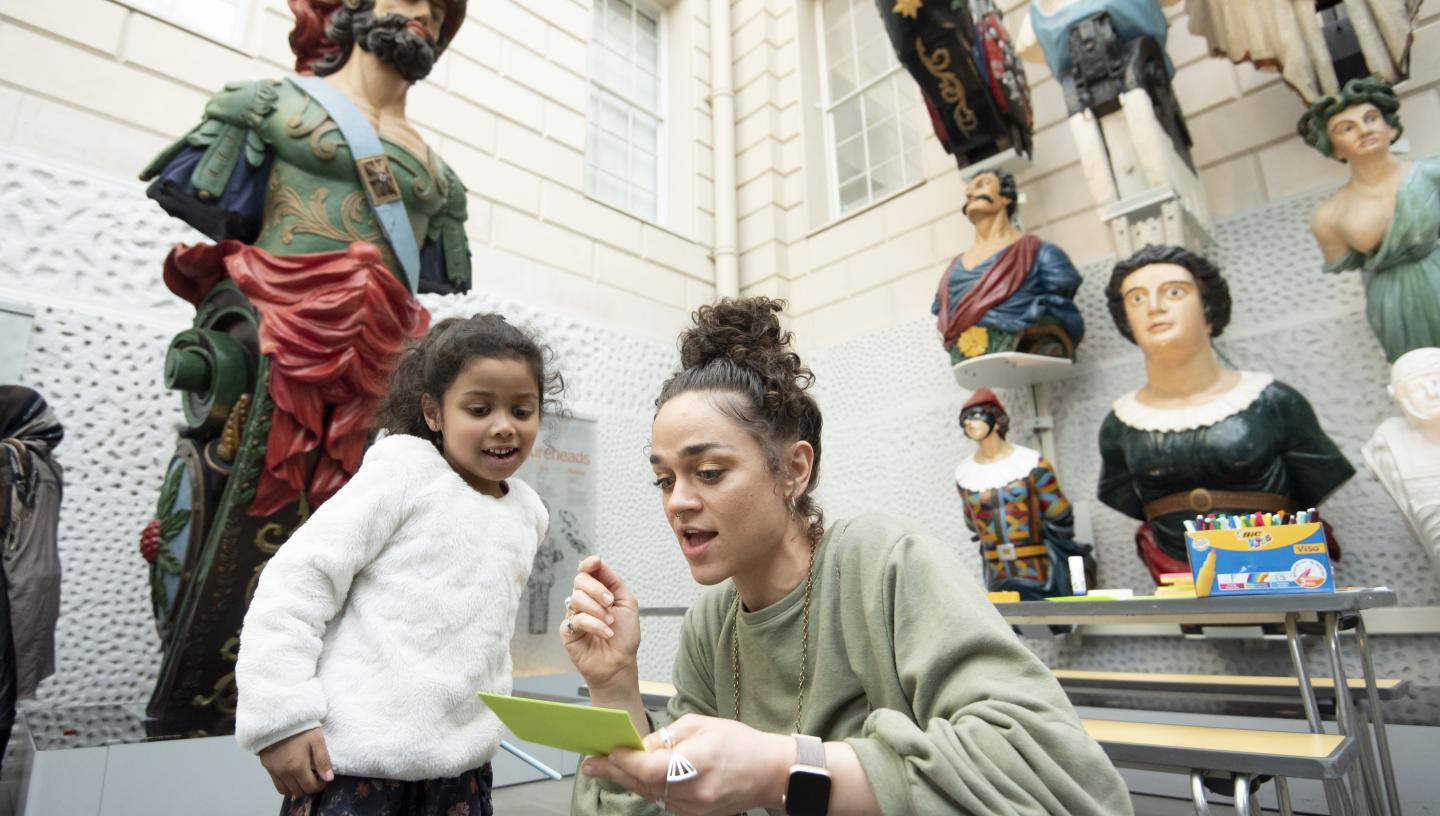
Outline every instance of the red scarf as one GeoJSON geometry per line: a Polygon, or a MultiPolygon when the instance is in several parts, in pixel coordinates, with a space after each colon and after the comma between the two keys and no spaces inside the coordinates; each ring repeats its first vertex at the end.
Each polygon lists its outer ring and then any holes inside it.
{"type": "Polygon", "coordinates": [[[937,317],[937,328],[943,336],[945,349],[952,348],[964,331],[974,325],[991,309],[1009,299],[1018,290],[1033,266],[1040,242],[1034,234],[1025,234],[1013,244],[1002,251],[989,268],[971,288],[961,297],[952,315],[949,305],[948,280],[952,265],[947,267],[940,280],[938,292],[940,311],[937,317]]]}

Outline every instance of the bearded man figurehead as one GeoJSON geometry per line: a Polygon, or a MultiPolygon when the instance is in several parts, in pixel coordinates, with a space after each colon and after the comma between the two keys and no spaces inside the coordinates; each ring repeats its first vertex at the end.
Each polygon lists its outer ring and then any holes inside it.
{"type": "Polygon", "coordinates": [[[406,81],[414,83],[428,75],[435,62],[452,41],[465,17],[467,0],[288,0],[297,22],[289,37],[298,73],[324,76],[339,70],[349,59],[355,47],[361,48],[396,70],[406,81]]]}

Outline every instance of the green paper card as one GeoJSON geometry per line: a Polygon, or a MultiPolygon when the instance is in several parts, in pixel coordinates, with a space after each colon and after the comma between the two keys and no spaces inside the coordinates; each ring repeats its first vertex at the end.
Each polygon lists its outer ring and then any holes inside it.
{"type": "Polygon", "coordinates": [[[582,754],[604,756],[619,747],[644,750],[644,746],[627,713],[622,710],[508,696],[479,692],[478,695],[516,736],[523,740],[582,754]]]}

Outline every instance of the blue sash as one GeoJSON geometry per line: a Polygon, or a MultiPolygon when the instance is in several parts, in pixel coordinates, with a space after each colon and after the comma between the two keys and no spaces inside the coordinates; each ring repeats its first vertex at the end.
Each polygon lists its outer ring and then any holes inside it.
{"type": "Polygon", "coordinates": [[[383,233],[391,246],[403,270],[412,294],[417,293],[421,265],[419,249],[395,178],[376,131],[369,121],[339,89],[317,76],[291,76],[286,78],[318,103],[336,124],[354,157],[359,180],[383,233]]]}

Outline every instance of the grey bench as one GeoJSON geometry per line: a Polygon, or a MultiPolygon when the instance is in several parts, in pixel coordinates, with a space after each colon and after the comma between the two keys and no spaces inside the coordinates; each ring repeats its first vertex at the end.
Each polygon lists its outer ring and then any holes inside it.
{"type": "Polygon", "coordinates": [[[1341,780],[1357,757],[1354,738],[1334,735],[1149,723],[1083,718],[1082,725],[1117,767],[1188,774],[1197,815],[1208,816],[1209,810],[1203,781],[1206,774],[1233,774],[1235,782],[1235,807],[1237,816],[1258,814],[1252,781],[1261,776],[1273,776],[1282,815],[1292,814],[1287,778],[1319,779],[1334,789],[1347,813],[1352,807],[1341,780]]]}

